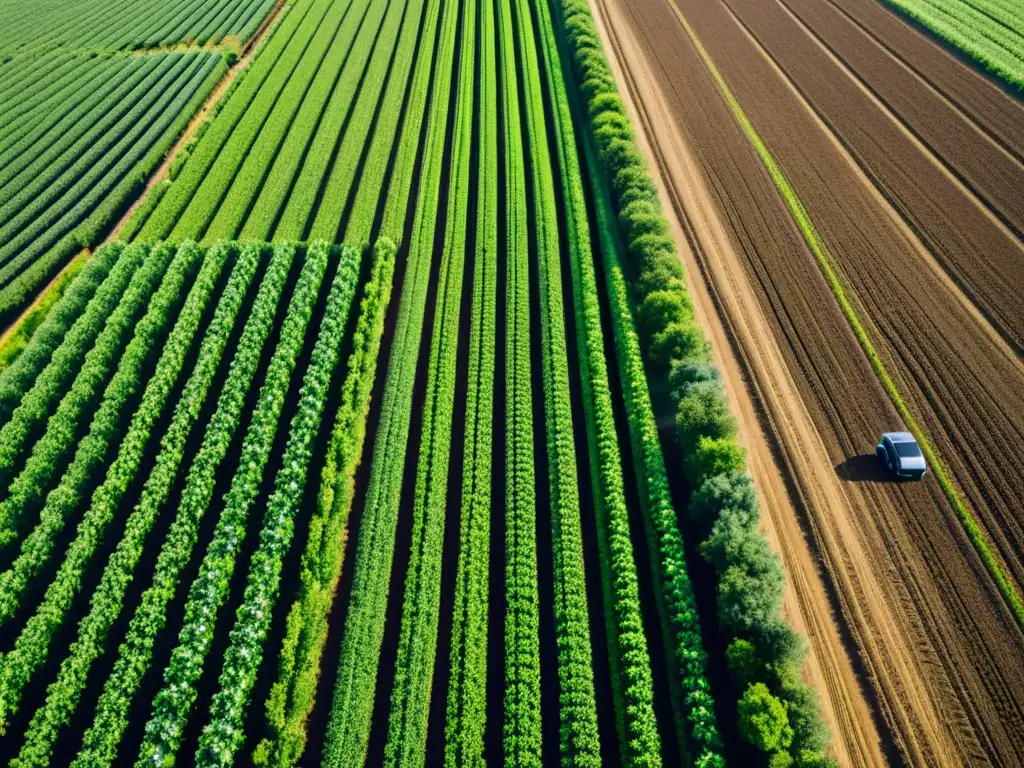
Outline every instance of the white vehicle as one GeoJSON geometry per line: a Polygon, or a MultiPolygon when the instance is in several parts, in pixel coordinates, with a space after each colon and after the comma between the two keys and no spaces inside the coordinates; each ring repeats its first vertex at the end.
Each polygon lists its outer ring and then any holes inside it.
{"type": "Polygon", "coordinates": [[[926,462],[921,450],[914,436],[907,432],[891,432],[882,434],[881,441],[876,447],[876,453],[890,471],[899,478],[920,480],[926,472],[926,462]]]}

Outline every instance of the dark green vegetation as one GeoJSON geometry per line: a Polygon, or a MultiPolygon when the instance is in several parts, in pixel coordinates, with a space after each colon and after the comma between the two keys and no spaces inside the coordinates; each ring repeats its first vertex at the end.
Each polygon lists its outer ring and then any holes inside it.
{"type": "Polygon", "coordinates": [[[71,0],[60,2],[17,3],[12,0],[5,0],[0,5],[5,27],[0,43],[0,55],[6,55],[67,50],[86,51],[137,50],[182,44],[199,45],[215,45],[228,38],[243,43],[254,34],[274,4],[274,0],[202,0],[185,3],[165,3],[158,0],[114,0],[110,2],[95,0],[71,0]]]}
{"type": "MultiPolygon", "coordinates": [[[[716,571],[718,621],[729,644],[726,654],[734,685],[768,696],[786,726],[777,740],[753,744],[772,757],[773,764],[789,764],[783,754],[795,764],[820,765],[829,734],[819,711],[815,692],[801,681],[799,670],[807,645],[780,617],[784,576],[781,563],[758,528],[759,509],[753,482],[743,470],[744,452],[735,439],[736,428],[703,334],[695,322],[682,271],[652,184],[646,175],[623,104],[619,97],[587,5],[581,0],[562,0],[567,37],[581,85],[600,162],[608,178],[629,263],[636,319],[649,371],[668,378],[675,415],[675,436],[683,456],[685,477],[692,491],[687,511],[691,527],[701,538],[700,552],[716,571]]],[[[713,746],[700,699],[688,698],[695,743],[713,746]]],[[[739,707],[740,734],[749,733],[751,707],[739,707]]]]}
{"type": "Polygon", "coordinates": [[[4,30],[0,37],[0,283],[0,320],[7,322],[81,249],[98,245],[135,198],[233,61],[263,22],[273,3],[269,0],[204,1],[199,3],[167,4],[138,0],[104,3],[87,0],[73,0],[69,3],[1,3],[4,30]]]}
{"type": "MultiPolygon", "coordinates": [[[[800,642],[777,616],[783,578],[777,559],[757,533],[756,497],[646,171],[583,4],[515,0],[297,0],[122,232],[124,242],[100,248],[69,283],[15,362],[0,375],[0,725],[14,766],[44,766],[66,753],[78,768],[123,764],[396,765],[723,765],[727,753],[715,716],[725,713],[765,764],[819,760],[823,739],[813,697],[799,680],[800,642]],[[725,648],[705,649],[683,536],[696,535],[715,570],[725,648]],[[714,691],[707,676],[708,651],[729,664],[735,680],[714,691]],[[650,392],[672,391],[677,431],[659,435],[660,400],[650,392]],[[672,441],[684,466],[667,467],[661,441],[672,441]],[[686,476],[674,498],[668,478],[686,476]]],[[[167,42],[162,32],[146,31],[138,40],[167,42]]]]}

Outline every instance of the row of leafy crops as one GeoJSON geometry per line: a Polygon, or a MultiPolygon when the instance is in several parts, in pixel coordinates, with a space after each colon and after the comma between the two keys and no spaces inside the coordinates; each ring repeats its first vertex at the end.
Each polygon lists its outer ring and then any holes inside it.
{"type": "Polygon", "coordinates": [[[226,69],[226,60],[219,52],[156,54],[136,57],[113,54],[97,57],[74,55],[52,86],[20,90],[4,101],[0,112],[12,114],[0,145],[0,316],[8,322],[79,249],[97,244],[144,184],[226,69]]]}
{"type": "Polygon", "coordinates": [[[254,756],[256,764],[289,766],[295,764],[305,748],[307,720],[313,707],[321,659],[327,641],[328,617],[341,573],[344,551],[340,544],[346,540],[346,526],[354,499],[356,470],[361,456],[386,311],[391,295],[395,253],[394,244],[383,239],[375,248],[372,275],[365,289],[341,397],[321,475],[317,512],[311,519],[300,571],[298,594],[290,609],[275,682],[266,704],[269,737],[261,742],[254,756]]]}
{"type": "MultiPolygon", "coordinates": [[[[394,560],[396,534],[413,406],[413,393],[422,338],[438,217],[438,194],[430,193],[416,198],[404,282],[385,383],[369,481],[355,553],[353,584],[341,640],[333,699],[325,737],[324,764],[330,766],[361,765],[366,759],[381,650],[384,639],[387,600],[394,560]]],[[[424,189],[440,190],[445,158],[448,106],[453,68],[459,5],[446,2],[438,23],[436,56],[419,59],[418,66],[433,66],[431,98],[418,104],[425,112],[425,132],[420,183],[424,189]]],[[[407,145],[399,148],[399,158],[410,165],[396,169],[400,179],[412,176],[415,149],[407,145]]],[[[403,223],[385,214],[386,226],[404,229],[403,223]]],[[[419,136],[403,134],[402,141],[419,142],[419,136]]]]}
{"type": "Polygon", "coordinates": [[[473,271],[465,409],[458,556],[450,646],[450,667],[445,724],[445,763],[448,767],[481,765],[486,727],[486,691],[489,606],[489,573],[492,496],[492,463],[494,432],[494,412],[498,231],[497,220],[499,199],[496,58],[493,2],[483,0],[480,4],[480,54],[475,78],[479,84],[475,109],[469,107],[478,143],[475,247],[468,268],[473,271]]]}
{"type": "Polygon", "coordinates": [[[515,66],[511,11],[507,4],[497,4],[495,19],[498,42],[498,69],[501,81],[500,98],[504,120],[501,127],[504,158],[505,210],[505,353],[505,457],[505,547],[506,609],[504,641],[506,649],[503,745],[504,756],[509,765],[540,766],[542,759],[538,574],[534,408],[531,363],[531,305],[529,223],[525,161],[525,149],[522,143],[517,71],[515,66]]]}
{"type": "MultiPolygon", "coordinates": [[[[325,472],[325,482],[351,486],[360,451],[349,444],[365,421],[393,268],[394,247],[384,242],[376,249],[369,283],[362,280],[362,248],[318,244],[308,247],[219,244],[207,250],[189,242],[178,246],[113,245],[100,250],[81,272],[47,321],[72,325],[61,341],[51,332],[39,334],[4,378],[13,407],[6,424],[27,427],[29,410],[36,414],[34,445],[14,453],[3,503],[15,512],[7,550],[19,539],[20,551],[4,572],[4,624],[13,641],[0,658],[0,728],[8,728],[28,700],[35,707],[11,755],[16,766],[49,765],[68,726],[90,714],[80,709],[90,671],[115,638],[121,637],[112,674],[106,679],[74,764],[105,766],[133,758],[121,748],[136,703],[152,714],[139,753],[147,764],[151,753],[175,754],[192,704],[219,616],[254,505],[264,513],[256,551],[244,561],[247,584],[227,649],[221,649],[220,693],[214,695],[196,759],[203,764],[230,763],[243,735],[242,720],[265,646],[282,567],[292,542],[311,462],[334,386],[347,390],[337,414],[336,445],[345,467],[325,472]],[[183,597],[197,545],[204,554],[191,583],[178,631],[178,647],[163,661],[165,686],[149,704],[138,697],[176,594],[183,597]],[[55,638],[70,629],[74,637],[44,695],[26,687],[57,649],[55,638]],[[35,379],[14,376],[44,354],[46,345],[55,364],[41,368],[35,379]],[[80,594],[89,603],[75,630],[67,624],[80,594]],[[363,296],[354,341],[348,318],[357,296],[363,296]],[[208,541],[197,541],[210,514],[217,519],[208,541]],[[125,630],[116,628],[127,604],[135,607],[125,630]],[[268,464],[278,466],[272,492],[265,485],[268,464]],[[75,522],[71,543],[62,546],[61,529],[75,522]],[[226,470],[233,479],[223,495],[215,493],[226,470]],[[142,558],[156,544],[159,548],[152,568],[142,558]],[[21,537],[14,522],[36,524],[21,537]],[[88,483],[107,460],[98,485],[88,483]],[[38,498],[40,510],[16,500],[38,498]],[[162,532],[163,541],[149,541],[152,531],[162,532]],[[100,545],[113,535],[113,551],[100,545]],[[236,450],[235,435],[248,424],[236,450]],[[342,355],[350,374],[341,378],[342,355]],[[56,571],[45,563],[59,556],[56,571]]],[[[322,630],[306,640],[317,653],[324,639],[322,630]]]]}
{"type": "Polygon", "coordinates": [[[46,2],[26,4],[5,0],[0,6],[5,23],[4,33],[0,38],[0,54],[19,54],[55,51],[65,49],[92,51],[129,51],[181,44],[214,45],[228,38],[242,43],[252,37],[274,5],[274,0],[201,0],[197,2],[170,4],[149,0],[116,0],[112,3],[93,0],[72,0],[60,3],[46,2]]]}
{"type": "Polygon", "coordinates": [[[4,30],[0,37],[0,266],[0,321],[9,322],[78,251],[99,245],[142,190],[192,118],[238,55],[247,50],[255,33],[282,4],[269,0],[206,0],[170,5],[141,0],[48,2],[27,4],[2,2],[4,30]]]}
{"type": "MultiPolygon", "coordinates": [[[[756,530],[756,497],[666,232],[585,4],[537,0],[295,0],[123,230],[121,242],[101,248],[80,267],[0,380],[0,757],[24,768],[69,755],[75,768],[139,765],[424,765],[722,765],[731,748],[720,736],[715,699],[739,689],[738,731],[777,764],[817,765],[825,759],[811,693],[799,680],[799,641],[774,613],[757,626],[751,583],[773,610],[782,571],[756,530]],[[729,683],[713,692],[683,534],[698,536],[715,574],[741,571],[746,580],[715,582],[729,683]],[[662,440],[679,440],[683,466],[667,467],[662,440]],[[676,408],[676,435],[658,433],[664,404],[676,408]],[[683,475],[693,498],[674,498],[667,479],[683,475]],[[766,657],[769,635],[788,644],[785,658],[766,657]]],[[[40,147],[115,146],[118,118],[96,126],[78,119],[117,95],[137,91],[157,105],[161,82],[187,82],[194,53],[145,54],[123,72],[121,59],[101,55],[103,93],[77,93],[74,58],[56,52],[40,73],[39,100],[0,125],[0,213],[5,209],[4,184],[49,165],[17,154],[36,140],[18,128],[20,116],[41,121],[40,147]]],[[[254,4],[229,0],[216,7],[220,19],[254,4]]],[[[192,17],[167,8],[164,29],[192,17]]]]}
{"type": "Polygon", "coordinates": [[[411,552],[406,572],[398,650],[390,704],[385,761],[391,765],[425,763],[425,746],[436,653],[441,599],[441,579],[447,507],[459,332],[467,246],[468,212],[470,205],[471,154],[474,113],[476,2],[462,4],[459,65],[451,91],[454,108],[451,141],[451,163],[444,237],[433,309],[433,320],[414,494],[411,552]]]}
{"type": "Polygon", "coordinates": [[[660,739],[653,709],[653,681],[640,608],[638,582],[617,433],[606,361],[597,285],[583,187],[569,101],[549,8],[541,5],[538,13],[546,71],[558,75],[548,77],[549,98],[553,115],[566,224],[581,383],[595,502],[604,594],[609,616],[608,632],[613,688],[623,741],[629,745],[626,759],[635,764],[655,762],[660,758],[660,739]]]}
{"type": "MultiPolygon", "coordinates": [[[[537,299],[539,320],[542,377],[553,555],[554,615],[558,654],[560,749],[563,764],[593,767],[601,763],[594,681],[594,668],[587,597],[579,485],[571,395],[562,283],[557,204],[544,110],[544,93],[536,48],[521,43],[514,55],[520,79],[522,130],[530,162],[529,166],[533,207],[531,222],[536,244],[537,299]]],[[[518,41],[534,41],[529,4],[517,1],[509,10],[514,19],[506,19],[518,41]]]]}

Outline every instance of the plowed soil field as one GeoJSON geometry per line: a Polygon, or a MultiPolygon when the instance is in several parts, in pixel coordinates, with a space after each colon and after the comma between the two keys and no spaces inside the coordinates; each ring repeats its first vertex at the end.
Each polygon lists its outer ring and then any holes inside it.
{"type": "Polygon", "coordinates": [[[903,426],[761,161],[739,128],[681,22],[688,21],[797,193],[840,270],[844,285],[898,388],[938,451],[1016,584],[1024,584],[1024,397],[1021,215],[1024,208],[1024,106],[871,0],[594,0],[595,12],[663,190],[699,302],[724,362],[772,526],[793,585],[787,609],[804,617],[814,657],[807,673],[821,679],[843,764],[1024,765],[1024,637],[935,480],[895,485],[879,472],[872,450],[879,433],[903,426]]]}

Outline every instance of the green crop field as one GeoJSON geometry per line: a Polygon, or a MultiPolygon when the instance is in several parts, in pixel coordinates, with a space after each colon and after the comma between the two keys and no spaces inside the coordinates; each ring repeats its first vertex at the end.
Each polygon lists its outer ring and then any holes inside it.
{"type": "Polygon", "coordinates": [[[44,281],[133,205],[124,228],[52,288],[0,353],[0,757],[14,766],[215,765],[724,765],[727,759],[761,765],[827,766],[827,734],[814,693],[800,679],[803,642],[781,619],[781,563],[759,532],[756,493],[660,207],[585,3],[572,0],[297,0],[283,6],[245,64],[221,80],[221,97],[157,183],[139,197],[155,165],[227,68],[229,48],[255,34],[271,3],[203,0],[174,9],[145,0],[73,0],[18,9],[0,40],[7,80],[44,66],[47,86],[5,106],[0,126],[0,277],[23,292],[7,313],[33,299],[44,281]]]}
{"type": "Polygon", "coordinates": [[[981,67],[1019,91],[1024,91],[1024,8],[1012,0],[885,0],[890,5],[978,63],[981,67]]]}
{"type": "Polygon", "coordinates": [[[212,0],[169,7],[149,1],[102,3],[91,0],[23,4],[5,1],[0,3],[5,31],[0,36],[0,319],[9,322],[80,249],[98,245],[119,217],[143,190],[145,184],[238,53],[250,41],[272,7],[270,0],[222,3],[212,0]]]}

